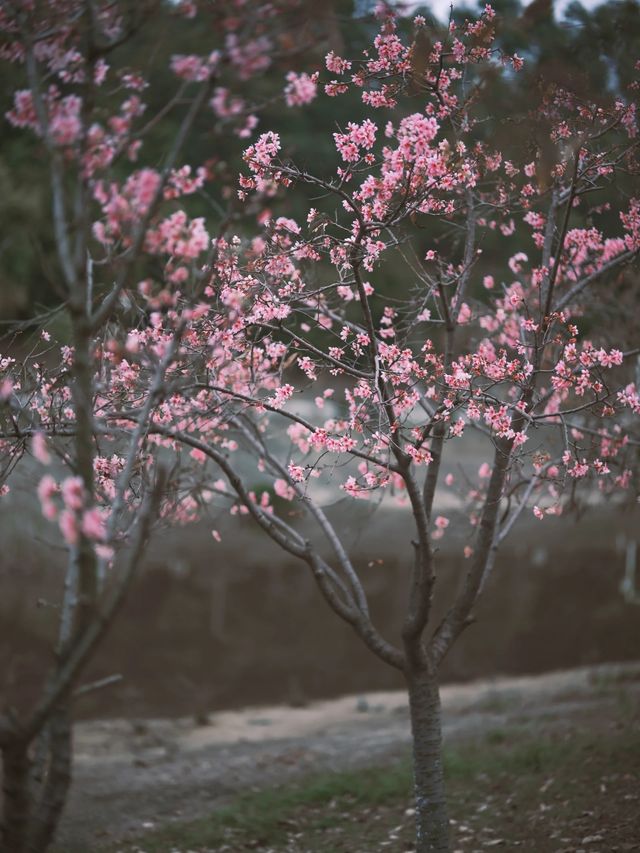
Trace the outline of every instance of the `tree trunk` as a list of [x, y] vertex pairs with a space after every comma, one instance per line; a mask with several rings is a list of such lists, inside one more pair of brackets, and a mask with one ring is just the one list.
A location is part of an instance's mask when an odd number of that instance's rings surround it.
[[2, 749], [2, 784], [3, 802], [0, 841], [0, 853], [44, 853], [53, 841], [66, 799], [71, 777], [71, 729], [67, 707], [58, 707], [53, 713], [39, 737], [34, 760], [30, 758], [30, 748], [19, 738]]
[[71, 779], [71, 727], [68, 707], [61, 706], [54, 711], [47, 725], [47, 733], [48, 748], [44, 766], [40, 768], [42, 776], [32, 793], [33, 801], [33, 817], [31, 824], [28, 849], [30, 853], [44, 853], [53, 841], [66, 801]]
[[2, 830], [0, 844], [0, 853], [26, 853], [29, 822], [29, 761], [26, 746], [22, 741], [18, 740], [4, 747], [2, 751], [3, 767], [3, 799]]
[[449, 842], [449, 825], [446, 802], [443, 767], [440, 698], [437, 677], [422, 669], [407, 674], [412, 732], [416, 820], [416, 853], [448, 853], [450, 849]]

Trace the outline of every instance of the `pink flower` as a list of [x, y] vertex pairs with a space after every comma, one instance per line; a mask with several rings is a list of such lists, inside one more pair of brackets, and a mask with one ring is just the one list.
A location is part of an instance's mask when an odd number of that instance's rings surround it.
[[49, 123], [49, 132], [55, 144], [65, 146], [73, 144], [79, 138], [82, 128], [80, 113], [82, 102], [77, 95], [69, 95], [54, 105]]
[[221, 537], [220, 533], [216, 529], [212, 530], [212, 537], [213, 537], [215, 541], [219, 543], [221, 541]]
[[447, 528], [450, 523], [450, 519], [440, 515], [436, 517], [434, 524], [435, 523], [436, 528], [443, 530]]
[[491, 468], [489, 464], [485, 462], [480, 467], [478, 473], [481, 478], [487, 478], [491, 476]]
[[113, 557], [114, 553], [113, 548], [109, 546], [102, 544], [98, 544], [95, 548], [96, 553], [99, 558], [106, 561], [111, 561]]
[[288, 472], [291, 478], [296, 482], [303, 482], [305, 478], [305, 470], [303, 467], [290, 463], [288, 466]]
[[285, 500], [290, 501], [295, 497], [295, 490], [283, 479], [279, 478], [274, 481], [274, 490], [276, 495]]
[[458, 315], [458, 324], [467, 324], [471, 318], [471, 310], [469, 306], [466, 302], [462, 302]]
[[209, 104], [216, 115], [220, 118], [228, 118], [232, 116], [237, 115], [244, 109], [245, 103], [242, 99], [236, 98], [228, 99], [229, 91], [226, 87], [217, 87], [214, 91], [214, 95]]
[[623, 362], [623, 354], [620, 350], [614, 349], [610, 350], [608, 354], [605, 350], [601, 349], [597, 354], [600, 364], [604, 367], [610, 368], [614, 366], [621, 365]]
[[95, 65], [94, 80], [95, 85], [99, 86], [103, 83], [106, 78], [109, 69], [109, 65], [102, 58], [97, 61]]
[[526, 262], [528, 260], [528, 256], [522, 252], [518, 252], [513, 256], [509, 259], [508, 263], [509, 267], [514, 274], [516, 274], [520, 272], [522, 268], [522, 262]]
[[276, 409], [281, 409], [289, 398], [291, 397], [295, 390], [293, 386], [289, 384], [285, 384], [277, 388], [272, 398], [270, 398], [268, 402]]
[[23, 90], [17, 90], [14, 94], [14, 108], [5, 115], [12, 125], [16, 127], [23, 128], [27, 127], [37, 131], [39, 126], [31, 91], [27, 89]]
[[82, 520], [82, 531], [87, 538], [94, 540], [103, 540], [106, 534], [105, 515], [105, 510], [97, 507], [92, 507], [84, 513]]
[[53, 495], [57, 492], [57, 483], [51, 475], [47, 474], [40, 481], [37, 489], [37, 493], [40, 500], [50, 500]]
[[286, 76], [288, 83], [284, 91], [286, 104], [290, 107], [302, 106], [313, 101], [317, 94], [317, 84], [318, 74], [308, 75], [306, 72], [299, 75], [294, 72], [289, 72]]
[[61, 490], [63, 501], [66, 508], [70, 510], [78, 510], [83, 507], [85, 498], [85, 493], [83, 481], [79, 476], [67, 477], [62, 483]]
[[249, 147], [244, 153], [243, 157], [253, 171], [259, 173], [270, 166], [272, 160], [277, 154], [280, 149], [280, 139], [278, 134], [272, 132], [268, 132], [260, 136], [255, 144]]
[[68, 509], [66, 509], [61, 512], [59, 519], [59, 526], [65, 541], [70, 545], [74, 545], [78, 543], [79, 533], [77, 519], [75, 513]]
[[[312, 360], [307, 356], [298, 357], [298, 365], [302, 371], [306, 374], [309, 379], [313, 380], [317, 379], [316, 367]], [[324, 403], [324, 400], [321, 401]]]
[[195, 55], [173, 55], [171, 61], [171, 69], [177, 76], [185, 80], [199, 82], [206, 80], [209, 76], [210, 70], [207, 64], [202, 58]]
[[46, 440], [44, 434], [40, 432], [36, 432], [33, 436], [32, 441], [32, 451], [35, 458], [43, 465], [47, 465], [51, 462], [51, 457], [46, 444]]
[[4, 379], [0, 384], [0, 401], [4, 401], [8, 400], [11, 395], [13, 391], [13, 382], [9, 379]]
[[331, 51], [326, 55], [325, 60], [326, 68], [333, 73], [342, 74], [351, 69], [351, 62], [336, 55]]
[[349, 162], [357, 162], [361, 155], [359, 148], [363, 148], [368, 151], [373, 147], [376, 138], [377, 128], [376, 124], [369, 119], [365, 119], [360, 125], [350, 121], [347, 126], [349, 132], [345, 133], [333, 133], [337, 150], [341, 155], [344, 161]]
[[43, 516], [48, 520], [51, 521], [55, 520], [58, 514], [58, 508], [54, 502], [48, 501], [43, 502], [41, 507]]

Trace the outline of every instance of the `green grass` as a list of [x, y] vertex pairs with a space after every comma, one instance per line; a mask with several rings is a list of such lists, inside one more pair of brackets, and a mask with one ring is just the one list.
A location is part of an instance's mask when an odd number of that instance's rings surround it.
[[[146, 835], [139, 842], [146, 853], [166, 853], [179, 845], [183, 848], [221, 845], [232, 835], [241, 834], [258, 838], [263, 842], [277, 842], [286, 835], [290, 816], [297, 811], [322, 806], [343, 798], [353, 808], [378, 806], [393, 801], [409, 799], [411, 788], [410, 761], [406, 758], [388, 767], [337, 773], [326, 773], [301, 780], [300, 783], [238, 795], [230, 805], [221, 808], [207, 818], [188, 823], [180, 823]], [[320, 830], [334, 819], [317, 817], [313, 824]]]
[[525, 730], [514, 728], [489, 730], [481, 739], [468, 741], [458, 746], [445, 748], [445, 771], [448, 781], [468, 781], [481, 774], [496, 776], [504, 773], [518, 775], [535, 774], [543, 772], [550, 772], [562, 765], [572, 756], [597, 740], [595, 736], [584, 735], [566, 740], [562, 740], [548, 736], [536, 736]]
[[513, 710], [522, 702], [520, 694], [516, 691], [501, 691], [493, 690], [486, 693], [474, 706], [474, 711], [479, 712], [499, 714], [505, 714]]
[[[595, 731], [571, 729], [538, 736], [522, 728], [496, 729], [445, 749], [445, 769], [451, 813], [461, 827], [470, 823], [476, 838], [508, 837], [523, 850], [536, 850], [536, 844], [544, 844], [554, 818], [558, 819], [558, 838], [575, 824], [586, 837], [592, 830], [582, 828], [580, 815], [595, 813], [590, 797], [596, 797], [604, 779], [612, 794], [619, 787], [617, 803], [637, 810], [638, 803], [623, 792], [636, 790], [640, 768], [640, 731], [628, 723]], [[360, 771], [325, 773], [283, 786], [240, 795], [206, 819], [170, 825], [139, 838], [135, 846], [114, 848], [155, 853], [182, 853], [188, 851], [296, 850], [311, 853], [378, 849], [379, 839], [392, 838], [390, 850], [411, 850], [412, 819], [404, 813], [411, 804], [411, 763], [406, 755], [394, 764]], [[548, 779], [553, 779], [551, 813], [540, 820], [541, 790]], [[626, 826], [621, 812], [615, 819], [619, 828]], [[456, 845], [466, 850], [464, 833]], [[537, 838], [541, 839], [526, 847], [528, 838]]]

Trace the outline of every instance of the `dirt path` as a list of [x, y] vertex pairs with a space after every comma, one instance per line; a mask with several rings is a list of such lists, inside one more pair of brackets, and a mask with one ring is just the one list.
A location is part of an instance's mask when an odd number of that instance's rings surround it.
[[[304, 773], [377, 764], [409, 745], [409, 726], [406, 696], [399, 692], [383, 692], [313, 703], [304, 708], [270, 707], [212, 714], [208, 720], [116, 720], [81, 723], [76, 727], [74, 783], [55, 853], [87, 853], [115, 841], [123, 841], [165, 821], [201, 816], [226, 801], [236, 792], [283, 782]], [[582, 716], [593, 716], [610, 708], [621, 688], [640, 698], [640, 663], [591, 667], [533, 677], [507, 678], [442, 688], [446, 738], [455, 738], [513, 724], [535, 727], [565, 725]]]

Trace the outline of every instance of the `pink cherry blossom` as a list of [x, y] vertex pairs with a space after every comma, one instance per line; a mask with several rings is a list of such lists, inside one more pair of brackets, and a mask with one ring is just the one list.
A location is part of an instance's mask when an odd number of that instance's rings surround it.
[[37, 432], [33, 434], [32, 443], [32, 451], [35, 457], [41, 464], [46, 465], [50, 464], [51, 460], [51, 456], [47, 447], [46, 438], [42, 432]]
[[287, 85], [284, 91], [286, 104], [290, 107], [302, 106], [310, 103], [316, 98], [317, 92], [317, 85], [318, 73], [310, 75], [306, 73], [298, 74], [294, 72], [289, 72], [286, 77], [287, 81]]
[[59, 516], [59, 527], [65, 541], [68, 545], [76, 545], [79, 540], [79, 530], [77, 516], [71, 509], [64, 509]]
[[77, 476], [73, 476], [65, 478], [61, 485], [61, 492], [63, 503], [68, 510], [78, 510], [83, 507], [85, 500], [85, 490], [83, 482], [81, 478]]
[[82, 517], [81, 528], [84, 535], [90, 539], [100, 541], [104, 539], [106, 534], [106, 514], [105, 510], [98, 507], [92, 507], [84, 512]]
[[469, 323], [472, 315], [471, 309], [467, 303], [463, 302], [460, 307], [458, 314], [458, 323], [462, 325]]
[[13, 392], [14, 385], [11, 379], [6, 378], [0, 381], [0, 401], [4, 401], [8, 400]]

